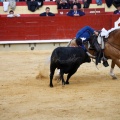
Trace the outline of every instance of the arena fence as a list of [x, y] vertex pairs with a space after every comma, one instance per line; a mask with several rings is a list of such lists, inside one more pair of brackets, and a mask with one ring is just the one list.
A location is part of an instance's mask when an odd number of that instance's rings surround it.
[[69, 39], [75, 37], [77, 31], [83, 27], [87, 25], [91, 26], [92, 27], [97, 30], [101, 30], [103, 27], [107, 29], [109, 29], [113, 27], [114, 21], [118, 20], [118, 19], [120, 16], [118, 15], [86, 15], [88, 16], [78, 17], [59, 16], [51, 17], [33, 17], [35, 18], [29, 17], [11, 18], [0, 17], [0, 42], [3, 41], [16, 41], [37, 40], [49, 40]]
[[120, 15], [85, 15], [87, 16], [79, 17], [60, 16], [50, 17], [33, 17], [35, 18], [29, 17], [11, 18], [1, 17], [0, 20], [0, 44], [5, 46], [6, 45], [8, 44], [10, 47], [10, 44], [33, 44], [41, 44], [52, 43], [53, 45], [56, 44], [64, 43], [68, 42], [71, 38], [75, 37], [76, 34], [78, 30], [87, 25], [92, 27], [97, 30], [101, 30], [103, 28], [107, 29], [107, 30], [113, 27], [114, 26], [114, 22], [120, 17]]

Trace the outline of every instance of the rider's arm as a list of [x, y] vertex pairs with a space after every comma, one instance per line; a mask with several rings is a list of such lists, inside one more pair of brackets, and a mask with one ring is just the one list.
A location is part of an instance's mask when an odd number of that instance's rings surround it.
[[82, 34], [89, 31], [92, 35], [93, 34], [95, 30], [92, 28], [88, 26], [85, 26], [85, 27], [78, 31], [76, 35], [76, 38], [80, 38]]

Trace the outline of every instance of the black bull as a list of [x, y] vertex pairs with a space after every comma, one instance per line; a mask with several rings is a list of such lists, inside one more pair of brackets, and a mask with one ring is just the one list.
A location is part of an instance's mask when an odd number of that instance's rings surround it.
[[[60, 69], [60, 79], [62, 80], [62, 84], [65, 85], [65, 84], [69, 84], [69, 80], [71, 76], [75, 73], [81, 64], [87, 62], [91, 62], [91, 59], [90, 58], [86, 53], [81, 47], [59, 47], [55, 49], [54, 49], [51, 56], [50, 69], [50, 87], [53, 87], [52, 78], [53, 80], [54, 73], [56, 68], [59, 69]], [[64, 74], [68, 74], [67, 77], [66, 83], [64, 79]]]

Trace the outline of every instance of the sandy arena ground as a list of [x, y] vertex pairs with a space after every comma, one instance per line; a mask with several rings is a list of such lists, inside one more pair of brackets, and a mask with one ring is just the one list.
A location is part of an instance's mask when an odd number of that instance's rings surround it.
[[0, 52], [0, 120], [120, 120], [120, 70], [117, 66], [115, 69], [115, 72], [118, 78], [117, 80], [112, 80], [110, 76], [108, 75], [110, 67], [105, 68], [100, 63], [99, 67], [98, 65], [99, 71], [95, 66], [93, 62], [88, 64], [88, 63], [83, 64], [78, 70], [76, 74], [74, 74], [70, 80], [70, 84], [62, 88], [61, 82], [57, 83], [54, 79], [53, 83], [54, 87], [52, 88], [49, 87], [49, 57], [52, 51], [31, 51], [27, 52]]

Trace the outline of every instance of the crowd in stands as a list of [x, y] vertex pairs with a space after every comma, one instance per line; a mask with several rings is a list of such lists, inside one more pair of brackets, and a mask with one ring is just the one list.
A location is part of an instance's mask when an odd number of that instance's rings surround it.
[[[80, 10], [81, 8], [81, 3], [83, 4], [83, 8], [89, 8], [90, 3], [91, 5], [92, 0], [52, 0], [55, 1], [57, 5], [57, 9], [70, 9], [70, 11], [66, 14], [69, 16], [82, 16], [86, 14]], [[3, 1], [3, 8], [4, 12], [7, 12], [10, 5], [10, 9], [8, 17], [11, 16], [16, 17], [21, 16], [19, 15], [17, 16], [17, 15], [14, 15], [14, 11], [16, 7], [16, 2], [21, 1], [26, 1], [27, 7], [28, 5], [28, 10], [32, 11], [30, 12], [34, 12], [38, 9], [43, 6], [43, 2], [46, 0], [0, 0], [2, 3]], [[113, 3], [112, 3], [116, 8], [118, 10], [116, 10], [112, 13], [116, 14], [120, 14], [120, 0], [113, 0]], [[39, 15], [42, 16], [54, 16], [56, 15], [50, 12], [50, 8], [48, 7], [46, 7], [45, 12]], [[98, 5], [102, 5], [102, 0], [96, 0], [96, 4]], [[106, 4], [109, 4], [110, 0], [109, 2]]]
[[[69, 16], [81, 16], [85, 15], [85, 13], [78, 9], [77, 5], [74, 5], [72, 10], [71, 10], [66, 14]], [[54, 15], [51, 11], [50, 13], [50, 8], [48, 7], [46, 7], [45, 12], [41, 13], [40, 16], [55, 16], [55, 13]]]
[[[77, 5], [78, 9], [82, 8], [81, 7], [81, 4], [79, 0], [57, 0], [56, 2], [59, 10], [60, 9], [73, 9], [73, 6], [76, 5]], [[82, 0], [82, 2], [84, 6], [83, 8], [89, 8], [89, 6], [92, 1], [93, 0]]]
[[10, 6], [10, 9], [15, 10], [16, 6], [16, 1], [14, 0], [4, 0], [3, 3], [3, 8], [4, 12], [7, 12], [8, 10], [8, 6]]
[[[28, 11], [29, 10], [32, 12], [34, 12], [38, 9], [43, 6], [43, 0], [27, 0], [26, 3], [28, 7]], [[9, 7], [9, 5], [11, 10], [15, 10], [16, 6], [16, 2], [18, 2], [18, 0], [17, 1], [15, 0], [4, 0], [3, 3], [3, 8], [4, 12], [7, 12]]]

